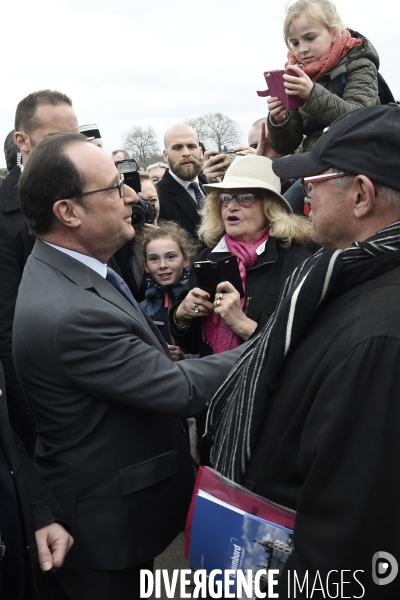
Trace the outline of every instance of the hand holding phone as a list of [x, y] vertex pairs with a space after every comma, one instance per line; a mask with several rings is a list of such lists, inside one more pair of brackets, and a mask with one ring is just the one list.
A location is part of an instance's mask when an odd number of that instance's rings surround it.
[[[268, 87], [268, 89], [264, 91], [257, 91], [257, 94], [262, 97], [270, 96], [273, 98], [278, 98], [282, 103], [284, 110], [293, 110], [300, 107], [304, 104], [304, 99], [296, 95], [290, 95], [286, 94], [283, 75], [288, 75], [292, 77], [297, 77], [300, 75], [293, 69], [289, 68], [286, 70], [273, 70], [264, 72], [264, 77]], [[300, 66], [299, 69], [303, 70]]]
[[216, 287], [220, 282], [229, 281], [239, 293], [241, 299], [244, 295], [244, 292], [241, 279], [237, 258], [233, 255], [214, 261], [196, 261], [193, 265], [194, 271], [199, 287], [210, 294], [210, 302], [214, 301]]
[[210, 183], [219, 183], [222, 179], [225, 174], [227, 168], [229, 167], [230, 163], [227, 159], [226, 154], [219, 153], [217, 150], [209, 150], [204, 153], [203, 173], [207, 178]]

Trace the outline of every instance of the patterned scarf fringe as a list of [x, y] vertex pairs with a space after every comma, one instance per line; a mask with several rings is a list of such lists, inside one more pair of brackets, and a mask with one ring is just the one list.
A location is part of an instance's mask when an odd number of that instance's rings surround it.
[[392, 252], [400, 252], [400, 221], [385, 228], [364, 242], [356, 242], [345, 250], [321, 250], [300, 265], [285, 282], [275, 311], [267, 324], [249, 344], [231, 371], [226, 380], [213, 397], [207, 418], [205, 437], [212, 442], [210, 458], [214, 469], [236, 482], [241, 482], [263, 426], [266, 415], [269, 391], [276, 388], [278, 376], [286, 355], [297, 346], [322, 302], [328, 298], [344, 266]]

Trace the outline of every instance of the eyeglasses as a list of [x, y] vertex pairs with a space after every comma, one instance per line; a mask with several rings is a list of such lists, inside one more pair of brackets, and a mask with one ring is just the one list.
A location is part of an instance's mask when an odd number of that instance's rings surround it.
[[314, 183], [331, 179], [340, 178], [349, 175], [343, 172], [338, 173], [327, 173], [310, 177], [303, 178], [301, 181], [302, 182], [304, 194], [306, 198], [311, 198], [313, 193], [313, 186], [314, 188], [313, 182]]
[[259, 195], [250, 193], [242, 193], [233, 195], [226, 193], [222, 193], [217, 196], [217, 200], [221, 207], [223, 206], [227, 207], [231, 201], [235, 198], [240, 206], [245, 207], [249, 207], [253, 205], [256, 199], [259, 199]]
[[80, 197], [104, 191], [115, 190], [113, 189], [118, 189], [119, 194], [120, 198], [124, 198], [124, 177], [122, 174], [120, 180], [117, 185], [106, 188], [104, 188], [87, 192], [85, 192], [76, 196], [76, 197]]

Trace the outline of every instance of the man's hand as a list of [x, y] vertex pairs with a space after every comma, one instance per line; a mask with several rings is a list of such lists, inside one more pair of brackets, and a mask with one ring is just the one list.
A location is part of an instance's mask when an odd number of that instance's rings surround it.
[[74, 543], [72, 536], [58, 523], [54, 522], [36, 531], [35, 533], [38, 550], [40, 568], [45, 572], [54, 571], [61, 567], [65, 559], [67, 553]]
[[207, 150], [204, 154], [203, 172], [207, 179], [209, 183], [220, 183], [225, 173], [230, 164], [229, 158], [224, 154], [219, 154], [217, 150]]
[[248, 146], [235, 146], [234, 150], [236, 155], [241, 156], [251, 155], [256, 153], [256, 149], [253, 148]]

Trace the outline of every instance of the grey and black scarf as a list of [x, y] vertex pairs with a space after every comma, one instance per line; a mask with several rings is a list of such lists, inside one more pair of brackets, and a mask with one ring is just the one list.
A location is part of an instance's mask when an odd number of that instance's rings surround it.
[[344, 266], [400, 250], [400, 220], [380, 231], [364, 242], [356, 242], [344, 250], [321, 250], [301, 264], [286, 281], [274, 313], [268, 323], [248, 345], [226, 380], [213, 397], [207, 418], [205, 437], [212, 443], [210, 457], [213, 468], [232, 480], [241, 483], [264, 422], [267, 410], [268, 395], [277, 385], [277, 379], [286, 356], [297, 346], [319, 307], [329, 296]]

